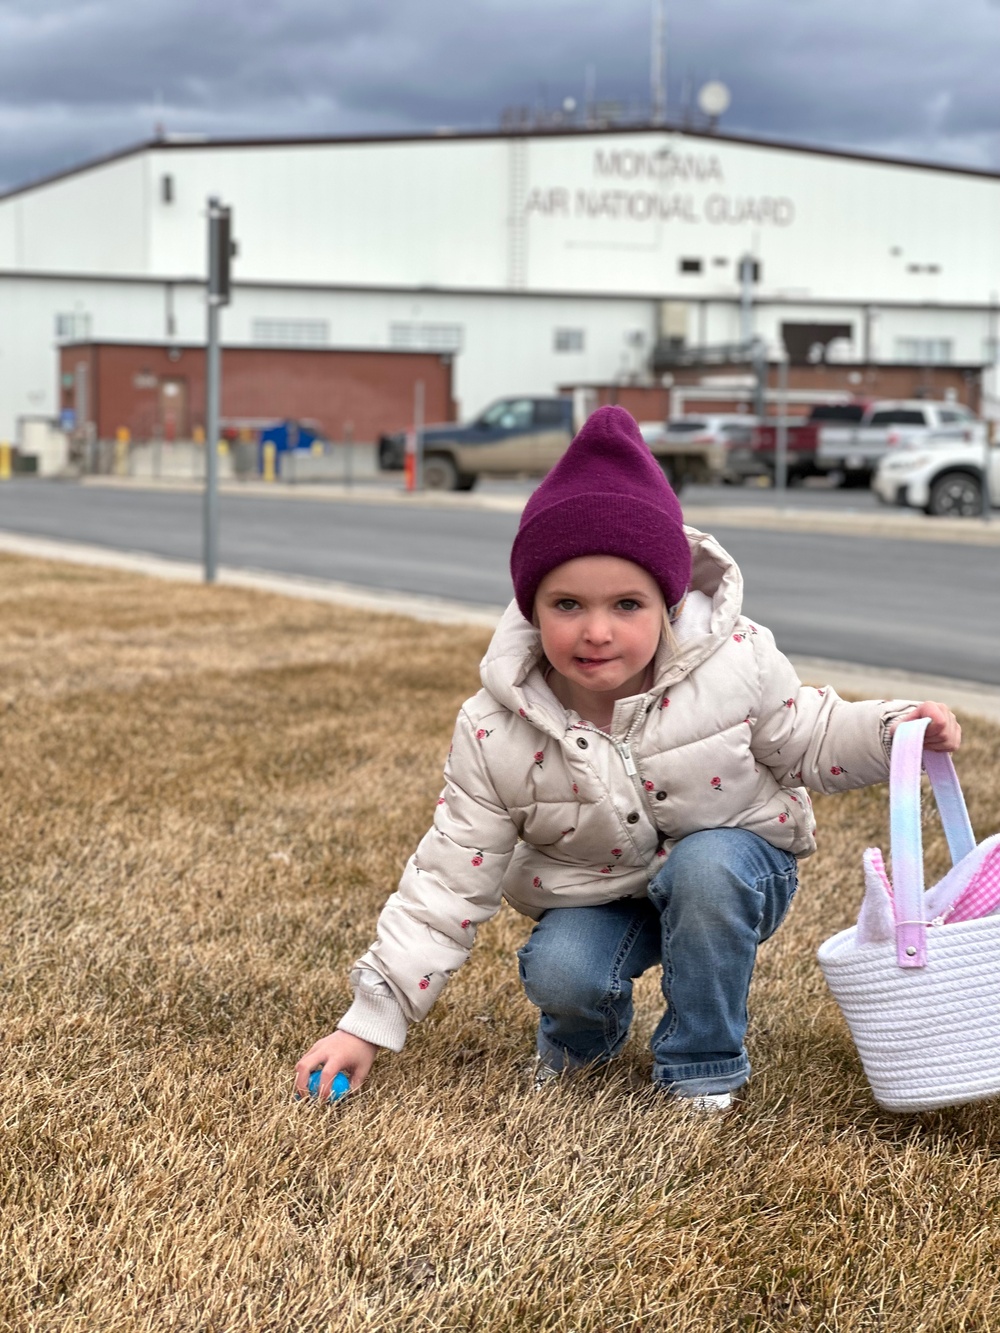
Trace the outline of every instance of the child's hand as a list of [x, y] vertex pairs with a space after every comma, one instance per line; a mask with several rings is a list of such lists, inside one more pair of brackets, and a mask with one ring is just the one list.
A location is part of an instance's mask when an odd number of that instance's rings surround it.
[[892, 735], [901, 721], [909, 721], [926, 717], [932, 719], [925, 732], [924, 747], [933, 751], [948, 752], [955, 752], [961, 744], [961, 728], [955, 716], [947, 706], [936, 702], [929, 701], [922, 703], [909, 713], [902, 716], [889, 728]]
[[328, 1099], [334, 1078], [342, 1070], [350, 1079], [351, 1091], [355, 1091], [364, 1083], [380, 1047], [341, 1030], [337, 1030], [318, 1041], [303, 1055], [296, 1065], [295, 1091], [302, 1097], [308, 1096], [308, 1082], [310, 1074], [317, 1068], [322, 1069], [318, 1100], [322, 1104]]

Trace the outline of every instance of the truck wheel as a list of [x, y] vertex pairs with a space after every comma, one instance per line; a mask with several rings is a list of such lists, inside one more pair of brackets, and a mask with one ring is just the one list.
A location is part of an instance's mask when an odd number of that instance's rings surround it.
[[958, 472], [948, 472], [939, 477], [932, 485], [927, 511], [930, 515], [971, 517], [980, 515], [982, 511], [982, 497], [979, 479], [966, 473]]
[[455, 489], [461, 492], [470, 492], [475, 486], [479, 476], [475, 474], [459, 473], [457, 479]]
[[433, 455], [424, 457], [422, 471], [423, 485], [425, 489], [435, 491], [450, 491], [458, 489], [458, 472], [451, 458], [445, 455]]

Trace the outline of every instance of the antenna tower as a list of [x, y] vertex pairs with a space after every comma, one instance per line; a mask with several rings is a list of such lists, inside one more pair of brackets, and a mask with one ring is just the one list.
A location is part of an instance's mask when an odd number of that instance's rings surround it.
[[667, 99], [666, 30], [666, 0], [652, 0], [651, 69], [650, 73], [651, 93], [651, 119], [653, 124], [661, 125], [666, 123]]

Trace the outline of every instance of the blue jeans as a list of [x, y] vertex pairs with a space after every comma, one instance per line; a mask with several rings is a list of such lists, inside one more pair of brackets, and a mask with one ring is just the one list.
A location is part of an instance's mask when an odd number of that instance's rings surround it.
[[744, 829], [717, 829], [695, 833], [679, 841], [649, 886], [647, 898], [624, 899], [600, 906], [557, 908], [545, 912], [518, 954], [521, 978], [528, 998], [540, 1009], [537, 1049], [545, 1063], [556, 1069], [606, 1062], [618, 1053], [626, 1040], [633, 1015], [632, 981], [658, 962], [663, 968], [662, 989], [667, 1008], [652, 1037], [654, 1084], [684, 1096], [735, 1090], [750, 1076], [750, 1064], [743, 1044], [748, 1020], [747, 998], [758, 945], [775, 931], [785, 915], [797, 885], [796, 858]]

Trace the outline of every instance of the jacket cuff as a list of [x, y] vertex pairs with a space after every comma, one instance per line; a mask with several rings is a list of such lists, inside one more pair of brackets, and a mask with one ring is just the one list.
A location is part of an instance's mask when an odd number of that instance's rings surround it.
[[918, 707], [918, 703], [894, 700], [890, 709], [882, 716], [880, 736], [881, 744], [887, 761], [891, 759], [892, 738], [891, 729], [894, 723], [901, 719]]
[[351, 1006], [338, 1023], [338, 1028], [373, 1044], [397, 1052], [403, 1049], [408, 1029], [408, 1023], [398, 1002], [387, 985], [383, 985], [385, 991], [359, 987]]

